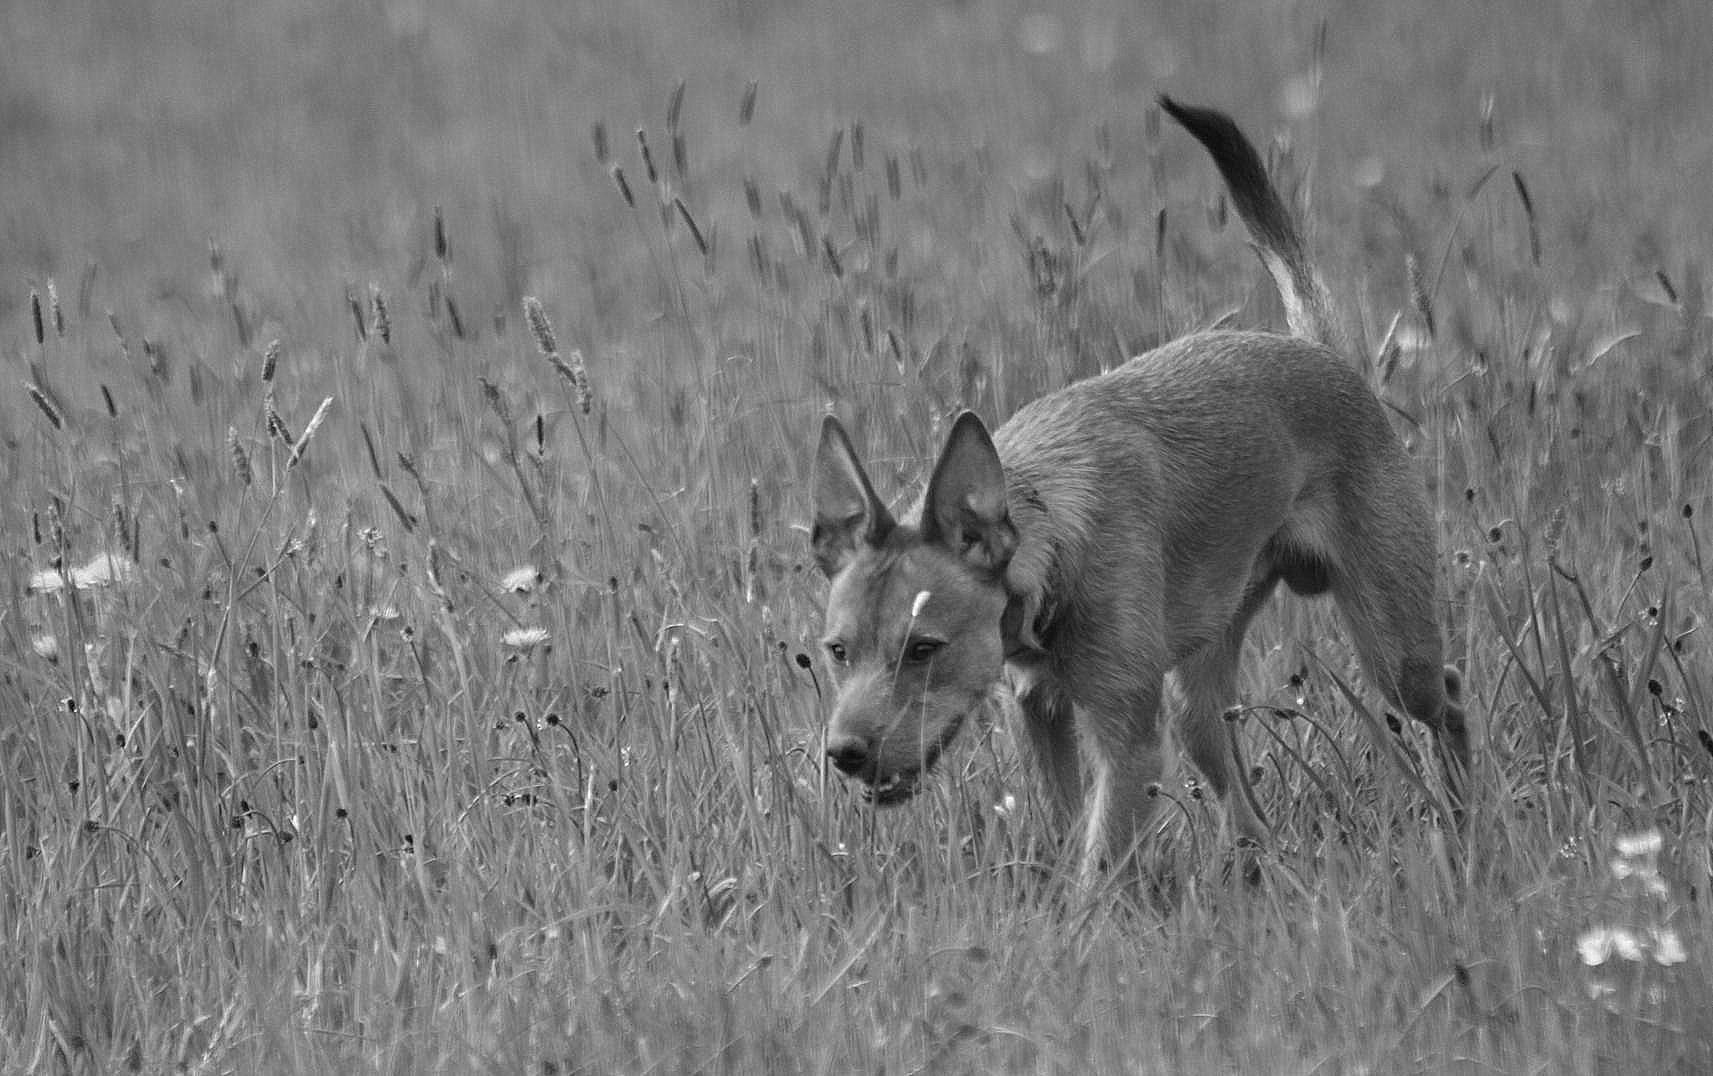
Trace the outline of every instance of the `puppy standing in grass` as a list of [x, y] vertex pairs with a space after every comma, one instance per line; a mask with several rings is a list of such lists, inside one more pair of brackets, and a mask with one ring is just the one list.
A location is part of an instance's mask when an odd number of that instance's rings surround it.
[[1378, 402], [1348, 361], [1327, 294], [1256, 151], [1226, 115], [1161, 99], [1162, 107], [1209, 151], [1283, 299], [1293, 336], [1224, 331], [1193, 334], [1029, 403], [991, 436], [972, 412], [958, 416], [916, 512], [898, 522], [879, 499], [837, 419], [824, 420], [813, 476], [813, 553], [831, 582], [824, 643], [839, 685], [826, 743], [830, 760], [881, 804], [903, 802], [1008, 668], [1016, 685], [1028, 750], [1059, 813], [1083, 820], [1083, 875], [1126, 855], [1154, 812], [1148, 788], [1160, 779], [1164, 759], [1159, 713], [1165, 674], [1175, 673], [1187, 703], [1178, 737], [1245, 837], [1260, 842], [1268, 832], [1241, 784], [1223, 713], [1234, 701], [1236, 667], [1247, 625], [1281, 580], [1297, 594], [1334, 596], [1370, 679], [1389, 700], [1432, 729], [1454, 791], [1469, 763], [1469, 748], [1455, 671], [1444, 667], [1435, 607], [1435, 540], [1420, 481]]

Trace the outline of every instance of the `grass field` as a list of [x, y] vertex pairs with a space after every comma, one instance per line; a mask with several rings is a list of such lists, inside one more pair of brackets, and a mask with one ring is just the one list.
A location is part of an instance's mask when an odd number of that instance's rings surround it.
[[[1713, 674], [1708, 663], [1713, 347], [1706, 272], [1713, 241], [1713, 9], [1700, 0], [1637, 5], [1441, 3], [811, 3], [207, 6], [20, 2], [0, 10], [0, 409], [0, 1070], [8, 1072], [1713, 1072]], [[1441, 827], [1425, 738], [1389, 727], [1328, 607], [1282, 602], [1253, 631], [1242, 680], [1243, 741], [1279, 838], [1257, 887], [1234, 880], [1213, 807], [1182, 772], [1148, 859], [1151, 885], [1071, 886], [1002, 719], [965, 734], [924, 797], [877, 814], [819, 764], [827, 681], [815, 647], [824, 585], [808, 561], [806, 477], [818, 415], [845, 417], [886, 495], [919, 483], [957, 407], [999, 421], [1025, 400], [1197, 326], [1282, 326], [1282, 317], [1200, 151], [1151, 107], [1159, 91], [1229, 109], [1262, 142], [1314, 228], [1316, 253], [1366, 339], [1361, 361], [1419, 462], [1440, 526], [1449, 650], [1464, 671], [1479, 749], [1465, 843]]]

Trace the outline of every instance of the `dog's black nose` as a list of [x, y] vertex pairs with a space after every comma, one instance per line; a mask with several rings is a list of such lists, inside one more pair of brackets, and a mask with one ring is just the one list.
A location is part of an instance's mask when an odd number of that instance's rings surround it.
[[847, 775], [855, 774], [867, 767], [869, 760], [868, 746], [862, 738], [847, 734], [831, 734], [827, 744], [827, 755], [836, 767]]

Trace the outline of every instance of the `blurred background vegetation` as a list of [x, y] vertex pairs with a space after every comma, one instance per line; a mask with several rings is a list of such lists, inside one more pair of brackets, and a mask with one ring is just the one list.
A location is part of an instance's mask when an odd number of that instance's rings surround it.
[[[247, 279], [281, 318], [337, 312], [341, 280], [407, 273], [406, 254], [422, 255], [432, 206], [444, 206], [476, 314], [511, 310], [526, 289], [554, 296], [578, 333], [611, 340], [633, 331], [653, 280], [589, 141], [592, 123], [605, 119], [620, 157], [633, 158], [632, 128], [660, 125], [672, 86], [683, 79], [693, 207], [728, 237], [724, 257], [742, 259], [740, 176], [779, 188], [815, 168], [832, 129], [862, 119], [875, 139], [921, 147], [938, 174], [954, 168], [983, 211], [919, 241], [948, 255], [975, 259], [1003, 233], [1011, 202], [1092, 150], [1102, 127], [1120, 167], [1144, 154], [1142, 112], [1159, 91], [1226, 106], [1263, 137], [1290, 127], [1314, 168], [1315, 216], [1331, 263], [1362, 259], [1361, 233], [1389, 227], [1388, 201], [1432, 219], [1432, 198], [1458, 192], [1478, 173], [1478, 130], [1488, 97], [1506, 163], [1530, 180], [1551, 268], [1568, 280], [1679, 271], [1713, 239], [1712, 6], [1699, 1], [1518, 3], [1196, 2], [795, 2], [459, 4], [394, 0], [249, 4], [16, 0], [0, 9], [0, 310], [14, 324], [31, 284], [56, 275], [63, 290], [93, 261], [104, 278], [148, 279], [151, 300], [201, 289], [209, 237], [230, 252]], [[740, 131], [734, 117], [747, 80], [759, 81], [756, 123]], [[1207, 179], [1193, 154], [1173, 152], [1169, 172]], [[1136, 205], [1159, 193], [1111, 191]]]

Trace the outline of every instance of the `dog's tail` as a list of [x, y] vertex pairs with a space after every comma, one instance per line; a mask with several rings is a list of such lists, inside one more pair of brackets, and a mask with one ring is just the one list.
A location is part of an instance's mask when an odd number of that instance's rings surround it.
[[1229, 191], [1238, 214], [1254, 238], [1256, 248], [1283, 301], [1290, 330], [1294, 335], [1321, 343], [1347, 356], [1355, 354], [1325, 285], [1309, 259], [1297, 223], [1276, 190], [1257, 151], [1230, 117], [1216, 110], [1187, 106], [1161, 95], [1161, 108], [1207, 149]]

